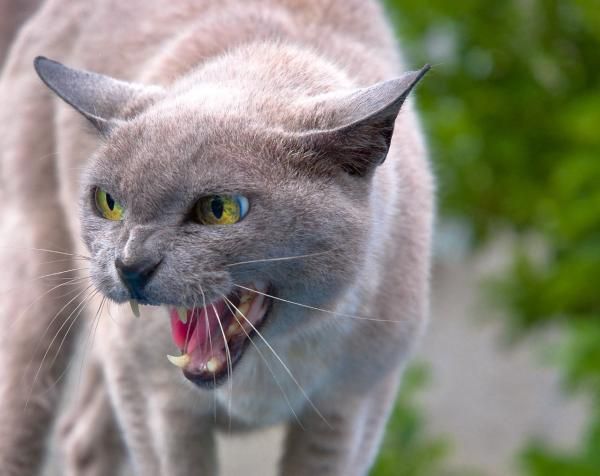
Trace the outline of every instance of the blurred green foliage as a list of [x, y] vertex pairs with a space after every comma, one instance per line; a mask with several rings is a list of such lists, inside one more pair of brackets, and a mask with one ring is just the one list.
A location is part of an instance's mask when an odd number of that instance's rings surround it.
[[388, 423], [387, 435], [375, 466], [371, 472], [371, 476], [437, 476], [442, 472], [443, 460], [448, 450], [448, 443], [440, 438], [434, 439], [425, 434], [425, 423], [424, 416], [418, 406], [418, 394], [425, 386], [429, 378], [426, 367], [422, 364], [409, 367], [404, 375], [403, 382], [395, 410]]
[[[600, 292], [596, 287], [600, 281], [600, 0], [508, 0], [496, 3], [479, 0], [447, 1], [388, 0], [387, 5], [412, 68], [431, 62], [434, 69], [418, 89], [417, 96], [439, 183], [441, 216], [458, 220], [470, 229], [474, 245], [482, 245], [502, 233], [514, 235], [517, 243], [513, 267], [500, 281], [496, 295], [510, 312], [512, 332], [515, 336], [554, 324], [564, 329], [564, 347], [557, 350], [556, 361], [569, 388], [589, 395], [592, 411], [586, 433], [577, 451], [565, 455], [540, 442], [534, 442], [521, 454], [522, 472], [528, 475], [579, 476], [600, 475]], [[425, 466], [423, 470], [406, 473], [413, 475], [430, 475], [433, 468]], [[439, 452], [425, 443], [423, 447], [438, 462]], [[399, 415], [407, 414], [401, 399]], [[399, 452], [395, 468], [403, 467]], [[375, 474], [406, 474], [394, 471]], [[395, 466], [383, 453], [390, 468]]]

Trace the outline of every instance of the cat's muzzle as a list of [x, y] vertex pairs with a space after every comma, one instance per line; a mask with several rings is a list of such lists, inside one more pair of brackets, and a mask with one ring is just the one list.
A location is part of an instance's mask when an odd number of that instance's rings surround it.
[[240, 360], [252, 338], [264, 322], [271, 302], [267, 294], [268, 286], [256, 283], [243, 288], [220, 300], [205, 304], [203, 307], [170, 309], [171, 328], [173, 341], [181, 351], [180, 356], [168, 356], [169, 361], [183, 370], [184, 375], [190, 380], [199, 385], [212, 388], [224, 382], [230, 375], [236, 363]]

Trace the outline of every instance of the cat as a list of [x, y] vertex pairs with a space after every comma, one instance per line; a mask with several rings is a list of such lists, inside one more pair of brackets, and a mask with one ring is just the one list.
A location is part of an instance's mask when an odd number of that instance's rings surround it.
[[[113, 474], [125, 450], [136, 475], [217, 474], [214, 431], [245, 431], [282, 423], [288, 427], [279, 472], [284, 475], [365, 475], [374, 461], [405, 363], [427, 317], [434, 186], [416, 114], [408, 95], [429, 68], [406, 73], [381, 4], [372, 0], [128, 1], [46, 0], [15, 38], [0, 80], [0, 151], [3, 200], [1, 257], [3, 298], [0, 337], [0, 474], [26, 476], [40, 469], [48, 433], [57, 411], [65, 372], [85, 368], [73, 402], [59, 425], [65, 474]], [[76, 341], [83, 346], [83, 362], [71, 360]]]

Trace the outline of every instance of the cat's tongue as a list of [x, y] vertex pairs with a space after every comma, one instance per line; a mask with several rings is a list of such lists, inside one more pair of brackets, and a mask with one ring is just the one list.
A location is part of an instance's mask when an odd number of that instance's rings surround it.
[[254, 286], [243, 292], [209, 304], [204, 307], [188, 309], [174, 308], [170, 310], [171, 331], [173, 341], [183, 354], [179, 356], [168, 356], [171, 363], [183, 369], [188, 378], [200, 380], [208, 379], [213, 380], [221, 375], [239, 359], [245, 348], [245, 344], [251, 334], [262, 321], [266, 311], [267, 300], [264, 294], [266, 288]]
[[[191, 353], [199, 346], [204, 346], [209, 344], [209, 331], [211, 336], [219, 336], [220, 330], [218, 316], [223, 316], [225, 313], [226, 305], [224, 299], [206, 307], [181, 310], [182, 309], [171, 309], [171, 324], [173, 341], [181, 351]], [[185, 313], [185, 323], [181, 319], [181, 313]]]

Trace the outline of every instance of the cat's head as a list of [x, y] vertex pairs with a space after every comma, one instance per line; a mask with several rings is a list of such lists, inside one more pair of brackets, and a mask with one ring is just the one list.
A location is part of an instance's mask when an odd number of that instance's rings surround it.
[[[247, 347], [248, 336], [263, 327], [272, 335], [295, 332], [323, 318], [310, 307], [328, 307], [356, 278], [362, 267], [377, 206], [369, 195], [375, 169], [387, 157], [396, 117], [407, 95], [428, 68], [362, 89], [340, 89], [321, 80], [320, 87], [302, 91], [302, 77], [287, 88], [244, 78], [231, 80], [200, 71], [166, 88], [133, 84], [93, 73], [72, 69], [42, 57], [35, 59], [36, 71], [48, 86], [92, 123], [102, 137], [100, 148], [88, 162], [82, 181], [81, 210], [82, 237], [90, 252], [92, 281], [97, 289], [111, 300], [168, 307], [174, 340], [183, 355], [173, 359], [194, 382], [208, 385], [226, 376], [226, 354], [229, 349], [235, 365]], [[285, 300], [301, 303], [305, 308], [289, 304]]]

